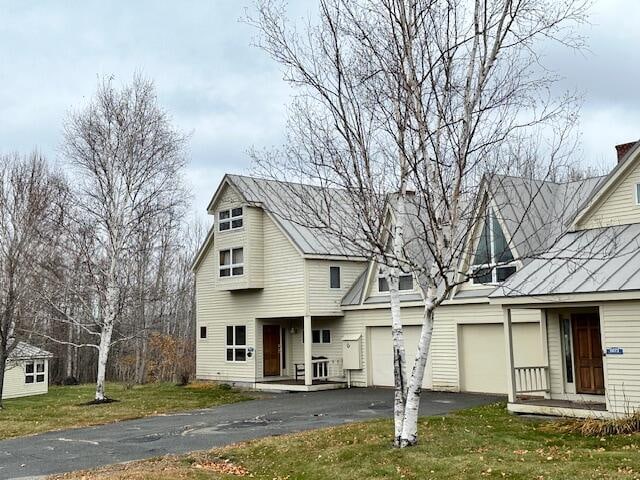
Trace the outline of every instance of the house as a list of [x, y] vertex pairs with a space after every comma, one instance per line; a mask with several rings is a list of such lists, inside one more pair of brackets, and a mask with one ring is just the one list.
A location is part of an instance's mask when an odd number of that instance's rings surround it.
[[24, 342], [19, 342], [8, 356], [4, 379], [2, 399], [5, 399], [44, 394], [48, 392], [48, 364], [49, 360], [53, 355], [46, 351], [37, 347]]
[[[483, 183], [475, 206], [488, 214], [468, 239], [467, 253], [460, 258], [461, 271], [488, 271], [460, 284], [436, 311], [432, 342], [423, 386], [428, 389], [507, 394], [511, 412], [575, 415], [620, 415], [640, 406], [640, 218], [640, 144], [628, 144], [616, 167], [608, 176], [561, 184], [501, 176]], [[393, 386], [393, 374], [388, 287], [376, 264], [359, 257], [330, 236], [304, 227], [282, 213], [289, 204], [279, 182], [226, 174], [207, 209], [217, 219], [195, 260], [197, 312], [197, 377], [259, 388], [302, 390], [343, 387], [346, 381], [355, 386]], [[402, 317], [409, 359], [417, 346], [424, 307], [412, 276], [401, 278]]]

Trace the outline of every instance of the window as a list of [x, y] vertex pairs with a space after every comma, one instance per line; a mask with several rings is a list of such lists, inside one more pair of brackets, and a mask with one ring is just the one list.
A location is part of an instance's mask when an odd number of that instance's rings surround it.
[[243, 207], [238, 207], [233, 209], [223, 210], [218, 213], [218, 217], [219, 231], [225, 231], [240, 228], [243, 226]]
[[[329, 329], [317, 329], [312, 331], [312, 344], [327, 344], [331, 343], [331, 333]], [[304, 334], [302, 339], [304, 344]]]
[[238, 325], [234, 326], [226, 326], [226, 360], [232, 362], [245, 362], [247, 357], [246, 338], [246, 326], [242, 325]]
[[25, 364], [25, 384], [42, 383], [45, 381], [45, 362], [42, 360], [34, 362], [29, 362]]
[[201, 326], [200, 329], [200, 339], [206, 339], [207, 337], [207, 327], [205, 326]]
[[635, 186], [635, 193], [636, 205], [640, 205], [640, 183], [637, 183]]
[[330, 267], [330, 288], [335, 289], [339, 289], [341, 285], [340, 274], [340, 267]]
[[486, 215], [473, 260], [472, 266], [473, 284], [485, 284], [500, 283], [504, 281], [516, 272], [516, 267], [514, 263], [514, 258], [501, 226], [493, 210], [489, 209]]
[[243, 275], [244, 271], [243, 248], [232, 248], [234, 249], [222, 250], [220, 252], [220, 266], [219, 273], [220, 277], [230, 277]]
[[[409, 274], [402, 273], [399, 278], [399, 291], [413, 290], [413, 275]], [[378, 292], [381, 293], [385, 292], [389, 292], [389, 286], [388, 282], [381, 269], [380, 268], [378, 276]]]

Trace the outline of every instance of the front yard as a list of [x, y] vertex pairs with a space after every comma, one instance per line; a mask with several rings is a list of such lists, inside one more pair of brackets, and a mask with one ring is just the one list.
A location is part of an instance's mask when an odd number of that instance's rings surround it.
[[87, 405], [93, 398], [95, 385], [65, 386], [52, 386], [47, 394], [3, 401], [5, 408], [0, 411], [0, 439], [68, 428], [102, 424], [121, 420], [137, 418], [155, 414], [209, 407], [242, 400], [249, 397], [239, 392], [207, 383], [197, 383], [182, 387], [167, 383], [157, 383], [127, 388], [123, 384], [109, 383], [106, 387], [107, 395], [117, 401], [112, 403], [97, 405]]
[[393, 425], [386, 419], [291, 435], [264, 439], [216, 450], [183, 456], [173, 456], [99, 469], [89, 472], [70, 474], [54, 478], [94, 480], [99, 479], [230, 479], [244, 476], [260, 479], [448, 479], [500, 478], [545, 480], [552, 479], [640, 479], [640, 434], [614, 437], [595, 438], [549, 433], [540, 421], [516, 417], [506, 413], [503, 405], [492, 405], [459, 412], [450, 416], [425, 419], [421, 421], [421, 444], [414, 448], [402, 450], [391, 449], [389, 445]]

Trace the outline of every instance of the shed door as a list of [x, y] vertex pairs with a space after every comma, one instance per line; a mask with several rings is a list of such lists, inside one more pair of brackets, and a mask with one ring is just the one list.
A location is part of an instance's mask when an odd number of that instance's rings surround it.
[[[394, 387], [393, 364], [393, 346], [390, 327], [369, 327], [369, 356], [371, 363], [371, 373], [372, 385]], [[408, 374], [410, 374], [414, 361], [420, 334], [421, 327], [417, 326], [405, 326], [404, 330], [407, 359], [407, 366]], [[429, 355], [423, 382], [423, 388], [428, 389], [432, 387], [431, 363]]]

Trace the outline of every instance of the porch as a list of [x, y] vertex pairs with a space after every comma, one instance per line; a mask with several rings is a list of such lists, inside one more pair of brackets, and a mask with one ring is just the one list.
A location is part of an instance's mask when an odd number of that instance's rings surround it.
[[304, 317], [278, 318], [264, 318], [256, 319], [256, 389], [272, 391], [315, 391], [342, 388], [347, 386], [342, 366], [342, 317], [316, 317], [306, 316]]
[[605, 384], [600, 313], [598, 307], [560, 307], [538, 308], [540, 312], [540, 343], [542, 362], [538, 365], [519, 366], [514, 360], [514, 340], [511, 308], [504, 305], [504, 330], [507, 360], [508, 382], [508, 410], [513, 413], [550, 415], [582, 418], [593, 417], [602, 418], [611, 416], [607, 403]]

